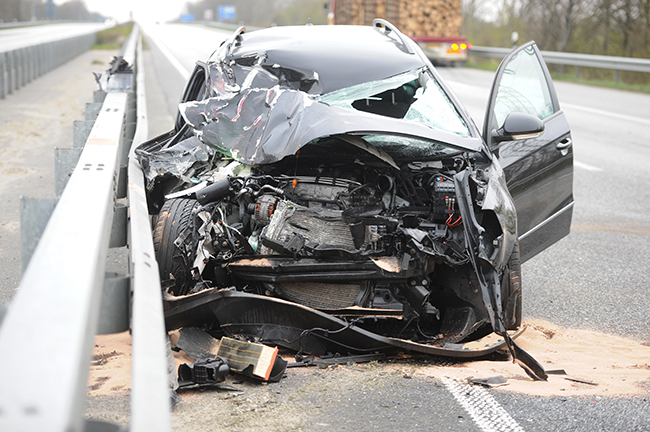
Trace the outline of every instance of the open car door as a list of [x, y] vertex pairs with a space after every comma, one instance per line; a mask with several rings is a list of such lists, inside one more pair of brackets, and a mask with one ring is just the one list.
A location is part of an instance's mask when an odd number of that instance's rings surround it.
[[[492, 88], [483, 126], [483, 137], [492, 151], [498, 158], [505, 172], [508, 187], [516, 206], [519, 239], [522, 263], [537, 254], [569, 233], [574, 202], [572, 193], [573, 175], [573, 152], [570, 128], [560, 107], [550, 74], [536, 45], [531, 41], [512, 51], [502, 62], [497, 72]], [[515, 130], [530, 131], [530, 122], [540, 124], [535, 134], [522, 133], [517, 135]]]

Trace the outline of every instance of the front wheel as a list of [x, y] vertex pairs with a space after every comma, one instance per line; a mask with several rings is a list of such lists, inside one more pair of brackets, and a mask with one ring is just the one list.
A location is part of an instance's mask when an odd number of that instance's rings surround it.
[[156, 259], [158, 261], [161, 283], [170, 285], [169, 292], [177, 296], [186, 294], [193, 288], [192, 270], [196, 253], [192, 246], [195, 229], [195, 216], [194, 211], [199, 205], [198, 201], [193, 199], [180, 198], [168, 200], [164, 203], [157, 218], [153, 233], [153, 240]]
[[521, 266], [519, 244], [517, 240], [514, 246], [508, 264], [504, 270], [502, 281], [502, 305], [505, 317], [504, 323], [506, 330], [514, 330], [520, 327], [522, 319], [522, 305]]

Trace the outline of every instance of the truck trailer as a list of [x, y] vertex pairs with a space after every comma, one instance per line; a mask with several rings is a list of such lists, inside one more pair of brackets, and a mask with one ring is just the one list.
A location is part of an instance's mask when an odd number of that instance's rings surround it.
[[374, 18], [383, 18], [397, 26], [401, 32], [410, 37], [417, 42], [433, 63], [437, 65], [463, 65], [467, 60], [470, 45], [465, 37], [461, 36], [462, 17], [461, 12], [461, 0], [332, 0], [331, 9], [334, 24], [351, 25], [371, 25]]

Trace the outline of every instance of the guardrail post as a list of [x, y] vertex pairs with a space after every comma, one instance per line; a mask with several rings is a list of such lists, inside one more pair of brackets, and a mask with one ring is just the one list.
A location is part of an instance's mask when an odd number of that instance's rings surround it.
[[14, 90], [18, 90], [22, 86], [23, 72], [22, 58], [22, 54], [20, 49], [13, 51], [14, 55], [15, 64], [16, 78]]
[[24, 273], [28, 266], [29, 262], [46, 226], [58, 200], [57, 198], [37, 198], [21, 197], [21, 201], [20, 205], [21, 211], [20, 229], [21, 239], [21, 272]]
[[99, 316], [98, 330], [96, 334], [110, 334], [123, 332], [129, 329], [129, 308], [124, 306], [129, 304], [130, 292], [130, 277], [113, 273], [107, 273], [103, 286], [102, 301], [102, 305]]
[[5, 98], [6, 96], [6, 56], [4, 52], [0, 52], [0, 98]]
[[15, 88], [16, 75], [15, 66], [15, 56], [13, 51], [6, 52], [7, 72], [7, 94], [12, 94]]
[[29, 83], [29, 61], [28, 48], [20, 48], [21, 57], [22, 79], [21, 83], [21, 87], [23, 87]]
[[54, 48], [54, 44], [53, 42], [49, 42], [45, 44], [45, 48], [46, 56], [47, 58], [45, 63], [46, 65], [46, 72], [48, 72], [53, 68]]
[[55, 168], [54, 172], [55, 180], [55, 188], [54, 192], [56, 197], [60, 197], [64, 190], [78, 162], [84, 147], [60, 148], [56, 148], [54, 148], [55, 156], [54, 160]]
[[29, 71], [28, 78], [28, 82], [31, 82], [37, 77], [36, 72], [36, 51], [34, 46], [27, 48], [28, 67]]

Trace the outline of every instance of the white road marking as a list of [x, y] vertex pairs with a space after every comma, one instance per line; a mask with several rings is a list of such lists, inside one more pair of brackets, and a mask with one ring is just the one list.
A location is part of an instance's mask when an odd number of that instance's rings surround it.
[[486, 432], [523, 432], [523, 429], [487, 391], [481, 387], [468, 385], [449, 378], [442, 379], [444, 385], [472, 418], [481, 431]]
[[456, 81], [451, 81], [446, 79], [445, 81], [450, 87], [454, 88], [475, 90], [479, 89], [487, 92], [490, 90], [489, 89], [460, 82]]
[[[650, 126], [650, 119], [641, 117], [634, 116], [627, 114], [618, 113], [584, 106], [561, 102], [560, 103], [560, 107], [584, 112], [614, 119], [645, 124]], [[484, 91], [488, 91], [489, 89], [456, 81], [444, 80], [453, 88], [471, 90], [478, 91], [476, 90]]]
[[176, 58], [166, 47], [160, 40], [149, 33], [148, 35], [150, 39], [160, 50], [163, 54], [170, 62], [186, 81], [190, 78], [190, 73]]
[[650, 125], [650, 119], [633, 116], [626, 114], [622, 114], [583, 106], [566, 103], [560, 103], [561, 108], [567, 108], [581, 111], [610, 118], [627, 121], [635, 122]]
[[602, 172], [603, 170], [604, 169], [595, 166], [584, 163], [574, 160], [574, 167], [580, 168], [588, 171], [597, 172]]

